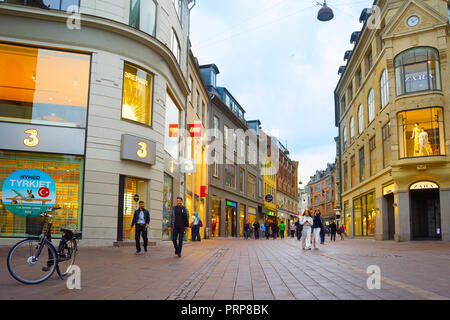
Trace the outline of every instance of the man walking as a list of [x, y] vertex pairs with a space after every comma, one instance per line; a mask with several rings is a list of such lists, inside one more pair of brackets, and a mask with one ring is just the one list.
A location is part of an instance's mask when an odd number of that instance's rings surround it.
[[258, 240], [259, 238], [259, 233], [260, 225], [256, 220], [255, 223], [253, 225], [254, 230], [255, 240]]
[[266, 237], [265, 236], [265, 230], [266, 226], [265, 228], [265, 223], [262, 223], [261, 226], [262, 238]]
[[249, 220], [246, 220], [243, 227], [244, 239], [247, 240], [248, 240], [249, 235], [250, 225], [248, 221]]
[[189, 227], [189, 213], [187, 208], [183, 204], [183, 200], [181, 197], [177, 197], [177, 206], [172, 207], [169, 220], [169, 231], [172, 231], [172, 238], [175, 250], [175, 255], [181, 258], [181, 254], [183, 242], [184, 234], [187, 227]]
[[333, 219], [330, 225], [330, 231], [331, 237], [330, 241], [336, 241], [337, 226], [334, 220]]
[[131, 228], [135, 227], [136, 252], [136, 254], [140, 254], [141, 252], [140, 239], [142, 234], [144, 251], [147, 252], [148, 241], [147, 230], [149, 228], [150, 220], [150, 216], [149, 211], [145, 209], [145, 205], [144, 201], [139, 201], [139, 208], [135, 210], [132, 222]]
[[281, 239], [284, 239], [284, 235], [286, 228], [286, 226], [284, 222], [283, 221], [279, 224], [279, 228]]
[[267, 220], [265, 224], [265, 230], [266, 240], [269, 240], [270, 237], [271, 223]]
[[313, 219], [313, 242], [314, 246], [313, 246], [317, 251], [319, 242], [321, 242], [321, 237], [320, 233], [321, 233], [323, 226], [323, 222], [320, 213], [320, 211], [316, 210]]

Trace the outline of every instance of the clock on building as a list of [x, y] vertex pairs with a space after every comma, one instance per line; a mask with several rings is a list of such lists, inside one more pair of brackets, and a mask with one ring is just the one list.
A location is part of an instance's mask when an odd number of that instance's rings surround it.
[[412, 27], [417, 26], [420, 20], [418, 16], [412, 15], [414, 16], [409, 17], [407, 21], [408, 26]]

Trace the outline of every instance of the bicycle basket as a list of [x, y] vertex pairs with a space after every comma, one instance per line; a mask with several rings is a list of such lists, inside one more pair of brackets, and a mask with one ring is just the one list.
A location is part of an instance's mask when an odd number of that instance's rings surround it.
[[45, 218], [41, 217], [31, 217], [27, 216], [26, 219], [26, 233], [30, 235], [40, 236], [42, 233], [45, 222]]

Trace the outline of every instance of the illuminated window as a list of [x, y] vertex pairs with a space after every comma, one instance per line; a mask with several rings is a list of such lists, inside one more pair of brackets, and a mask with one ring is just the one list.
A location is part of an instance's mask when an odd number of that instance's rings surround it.
[[85, 128], [86, 124], [90, 70], [90, 55], [37, 48], [4, 44], [0, 44], [0, 121], [7, 121], [34, 124], [39, 124]]
[[389, 88], [388, 73], [387, 69], [385, 69], [382, 74], [380, 82], [381, 96], [381, 107], [383, 108], [388, 104], [389, 100]]
[[439, 54], [436, 49], [428, 47], [419, 47], [410, 49], [398, 55], [395, 59], [397, 95], [401, 95], [411, 93], [432, 90], [441, 90], [441, 87]]
[[152, 122], [151, 116], [152, 110], [152, 84], [153, 76], [145, 71], [129, 64], [125, 63], [124, 70], [123, 98], [122, 107], [122, 118], [134, 121], [151, 126]]
[[373, 121], [375, 117], [375, 106], [374, 95], [374, 91], [375, 90], [371, 89], [368, 96], [368, 107], [369, 123]]
[[402, 112], [398, 114], [399, 136], [399, 140], [400, 158], [430, 156], [445, 155], [445, 142], [444, 131], [443, 112], [442, 108], [427, 108], [423, 109]]
[[156, 26], [157, 6], [154, 0], [131, 0], [130, 21], [130, 26], [131, 26], [147, 33], [155, 37], [156, 33]]
[[[0, 178], [1, 186], [9, 175], [16, 171], [26, 169], [30, 169], [42, 171], [48, 174], [55, 181], [57, 194], [55, 204], [63, 209], [53, 213], [54, 217], [52, 232], [52, 236], [61, 234], [60, 229], [64, 227], [80, 229], [82, 207], [81, 205], [84, 165], [84, 161], [82, 157], [68, 156], [60, 156], [43, 154], [0, 151]], [[9, 212], [5, 209], [4, 205], [0, 203], [0, 237], [25, 237], [26, 218], [17, 216]], [[2, 191], [0, 187], [0, 199]]]
[[370, 193], [360, 198], [355, 199], [353, 203], [354, 207], [354, 236], [375, 236], [375, 220], [376, 216], [375, 205], [375, 193]]

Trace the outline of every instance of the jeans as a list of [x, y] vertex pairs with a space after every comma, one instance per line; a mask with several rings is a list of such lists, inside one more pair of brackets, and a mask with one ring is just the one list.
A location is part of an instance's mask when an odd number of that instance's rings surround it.
[[249, 230], [244, 229], [244, 238], [247, 240], [249, 236]]
[[284, 239], [284, 236], [285, 230], [281, 230], [280, 233], [281, 240], [282, 239]]
[[136, 248], [137, 252], [141, 252], [140, 241], [141, 234], [144, 242], [143, 245], [144, 246], [144, 250], [147, 251], [148, 239], [147, 234], [148, 234], [147, 230], [146, 225], [140, 225], [136, 224], [135, 227], [135, 232]]
[[193, 225], [192, 232], [192, 241], [201, 241], [200, 234], [200, 227], [197, 223], [197, 225]]
[[336, 233], [331, 233], [331, 239], [329, 240], [333, 241], [336, 241]]
[[265, 236], [265, 230], [263, 230], [262, 233], [262, 238], [266, 237]]
[[324, 243], [325, 241], [325, 233], [321, 232], [320, 235], [321, 242]]
[[273, 239], [275, 240], [277, 237], [277, 232], [275, 231], [273, 231]]
[[256, 230], [254, 230], [255, 239], [259, 239], [259, 230], [254, 229]]
[[299, 230], [301, 229], [297, 229], [297, 240], [300, 240], [302, 236], [302, 231]]
[[184, 228], [182, 229], [173, 229], [172, 234], [172, 239], [174, 246], [176, 254], [181, 254], [185, 230]]

